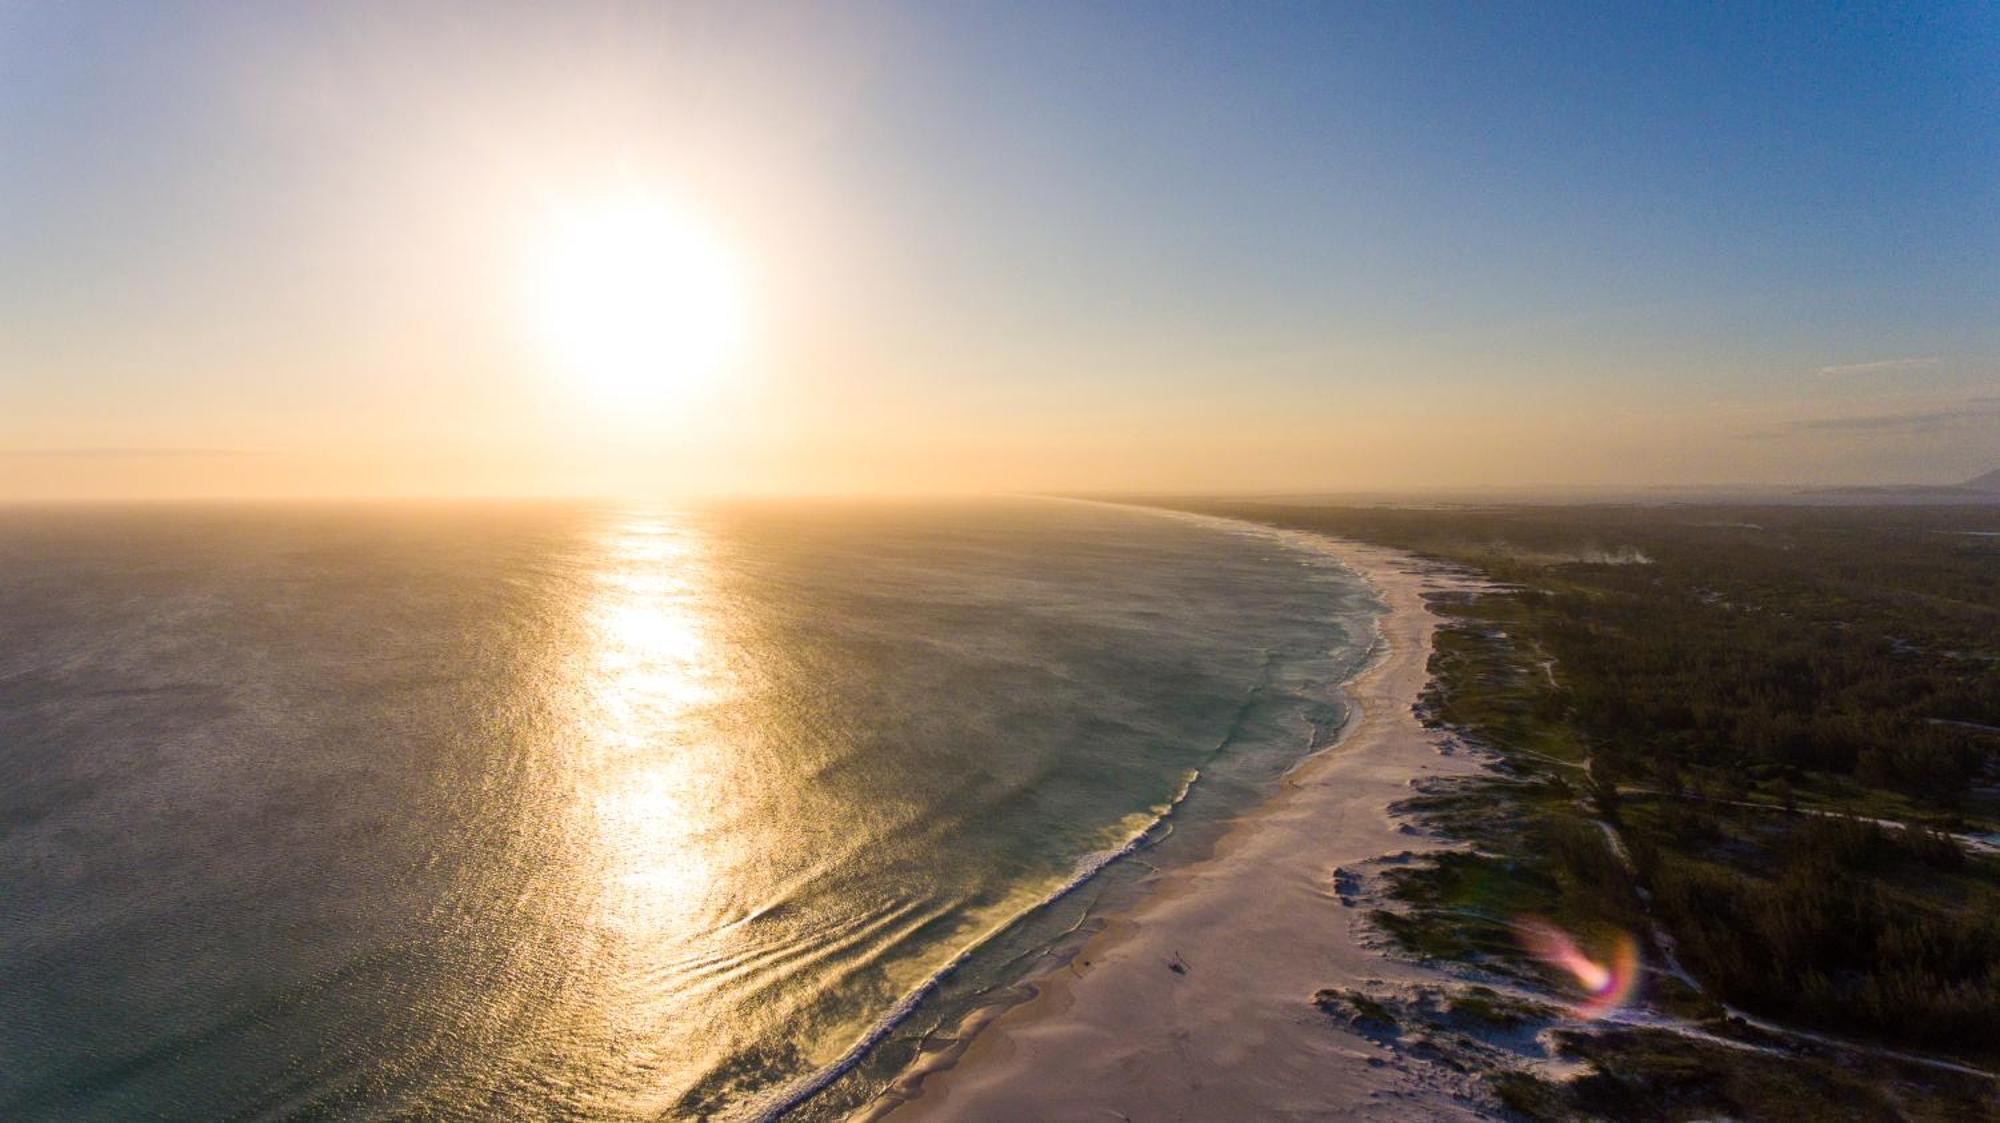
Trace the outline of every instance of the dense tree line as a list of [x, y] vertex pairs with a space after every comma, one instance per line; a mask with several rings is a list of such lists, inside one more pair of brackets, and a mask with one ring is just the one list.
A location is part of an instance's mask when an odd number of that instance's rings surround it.
[[1644, 777], [1662, 754], [1687, 766], [1750, 778], [1818, 772], [1903, 792], [1941, 809], [1961, 808], [1974, 786], [1993, 783], [2000, 731], [2000, 539], [1969, 532], [2000, 531], [2000, 510], [1985, 508], [1901, 509], [1735, 508], [1517, 508], [1498, 510], [1346, 509], [1211, 503], [1205, 509], [1391, 544], [1466, 563], [1526, 587], [1542, 624], [1538, 635], [1563, 668], [1564, 702], [1622, 778]]
[[1658, 845], [1634, 847], [1655, 907], [1675, 936], [1686, 964], [1725, 1000], [1775, 1016], [1947, 1051], [1989, 1055], [2000, 1046], [2000, 910], [1990, 908], [1991, 886], [1967, 895], [1965, 908], [1914, 900], [1912, 886], [1950, 886], [1935, 875], [1962, 868], [1965, 857], [1946, 835], [1886, 830], [1868, 822], [1804, 817], [1791, 830], [1776, 867], [1763, 877]]

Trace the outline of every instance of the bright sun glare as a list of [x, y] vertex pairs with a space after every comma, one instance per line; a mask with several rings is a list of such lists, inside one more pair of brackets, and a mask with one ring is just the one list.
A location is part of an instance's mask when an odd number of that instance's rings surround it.
[[740, 269], [727, 247], [699, 222], [658, 200], [622, 199], [564, 213], [553, 223], [532, 270], [534, 310], [550, 360], [574, 389], [597, 404], [621, 409], [654, 408], [682, 402], [716, 378], [739, 352], [743, 342], [745, 312]]

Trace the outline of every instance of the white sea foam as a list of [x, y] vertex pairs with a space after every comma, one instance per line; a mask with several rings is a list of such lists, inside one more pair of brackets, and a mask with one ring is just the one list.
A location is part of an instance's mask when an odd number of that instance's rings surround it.
[[1113, 864], [1154, 844], [1156, 831], [1168, 825], [1171, 817], [1185, 802], [1201, 779], [1200, 769], [1190, 769], [1175, 795], [1145, 824], [1116, 847], [1084, 856], [1068, 878], [1037, 900], [994, 925], [966, 945], [895, 1004], [832, 1063], [752, 1103], [745, 1118], [759, 1122], [775, 1120], [797, 1108], [862, 1063], [870, 1052], [917, 1011], [923, 1002], [989, 943], [1020, 923], [1065, 899]]

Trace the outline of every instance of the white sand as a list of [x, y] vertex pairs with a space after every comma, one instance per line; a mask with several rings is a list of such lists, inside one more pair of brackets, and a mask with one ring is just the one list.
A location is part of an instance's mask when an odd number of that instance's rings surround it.
[[1344, 908], [1335, 894], [1334, 873], [1380, 856], [1435, 845], [1399, 829], [1387, 807], [1410, 795], [1413, 778], [1471, 772], [1474, 760], [1439, 753], [1446, 736], [1423, 728], [1411, 712], [1423, 686], [1436, 618], [1424, 604], [1424, 593], [1468, 585], [1395, 551], [1342, 542], [1330, 546], [1372, 585], [1385, 604], [1377, 662], [1347, 688], [1358, 715], [1338, 745], [1305, 763], [1267, 804], [1231, 826], [1212, 858], [1162, 876], [1156, 888], [1084, 945], [1068, 966], [1031, 982], [1034, 997], [960, 1033], [962, 1048], [943, 1048], [874, 1105], [899, 1121], [933, 1118], [963, 1120], [1233, 1120], [1319, 1118], [1469, 1118], [1475, 1080], [1409, 1061], [1351, 1031], [1311, 1005], [1317, 989], [1403, 984], [1436, 976], [1375, 951], [1362, 906]]

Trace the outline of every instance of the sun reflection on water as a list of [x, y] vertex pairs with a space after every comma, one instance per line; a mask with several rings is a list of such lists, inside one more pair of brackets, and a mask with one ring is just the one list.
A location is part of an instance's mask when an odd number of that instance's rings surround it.
[[703, 542], [692, 530], [657, 517], [623, 521], [610, 531], [589, 619], [589, 740], [594, 766], [586, 805], [604, 866], [600, 921], [632, 939], [655, 941], [687, 936], [715, 887], [716, 871], [705, 837], [716, 825], [710, 818], [727, 797], [717, 747], [707, 740], [695, 714], [725, 693], [726, 677], [708, 613]]
[[853, 1044], [867, 1023], [930, 970], [929, 961], [897, 954], [907, 941], [951, 912], [952, 902], [866, 882], [857, 852], [878, 843], [899, 797], [883, 792], [867, 803], [813, 771], [844, 744], [772, 701], [769, 662], [778, 659], [756, 619], [730, 616], [723, 588], [737, 571], [696, 516], [647, 513], [608, 521], [588, 557], [566, 677], [570, 731], [560, 764], [570, 809], [563, 830], [567, 897], [575, 902], [574, 945], [587, 951], [589, 979], [572, 1015], [584, 1036], [568, 1049], [567, 1068], [593, 1087], [584, 1113], [606, 1118], [698, 1114], [772, 1093]]
[[704, 973], [707, 965], [731, 955], [732, 874], [750, 843], [731, 825], [749, 800], [743, 760], [721, 715], [733, 704], [735, 691], [714, 586], [713, 545], [697, 524], [676, 515], [624, 516], [607, 524], [592, 555], [571, 669], [574, 732], [564, 764], [572, 794], [569, 837], [575, 860], [579, 934], [592, 948], [595, 998], [586, 1014], [595, 1056], [575, 1058], [579, 1071], [621, 1073], [614, 1089], [595, 1076], [602, 1093], [589, 1112], [610, 1117], [655, 1117], [669, 1111], [692, 1079], [724, 1060], [739, 1034]]

